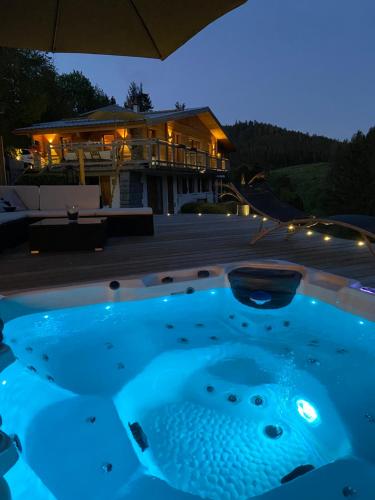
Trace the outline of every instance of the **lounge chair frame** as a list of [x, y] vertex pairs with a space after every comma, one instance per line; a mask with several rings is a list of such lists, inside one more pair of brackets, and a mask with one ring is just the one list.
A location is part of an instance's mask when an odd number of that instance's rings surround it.
[[371, 243], [371, 238], [375, 239], [375, 234], [361, 228], [352, 224], [341, 221], [338, 221], [334, 219], [324, 219], [313, 217], [315, 218], [311, 218], [291, 220], [287, 222], [274, 221], [276, 225], [266, 228], [261, 227], [257, 234], [251, 239], [250, 244], [254, 244], [261, 239], [275, 231], [281, 229], [287, 229], [291, 226], [295, 226], [293, 230], [288, 231], [287, 238], [292, 236], [301, 230], [313, 227], [319, 224], [328, 225], [336, 225], [350, 229], [356, 232], [360, 235], [371, 254], [375, 256], [375, 252]]
[[371, 242], [371, 240], [375, 240], [375, 233], [352, 223], [334, 218], [321, 218], [313, 216], [309, 216], [282, 221], [275, 218], [257, 208], [238, 190], [234, 184], [226, 184], [222, 187], [228, 188], [229, 192], [223, 193], [222, 196], [227, 195], [231, 195], [239, 201], [248, 204], [254, 212], [270, 221], [275, 222], [274, 226], [265, 228], [263, 219], [261, 219], [257, 234], [251, 239], [250, 243], [251, 245], [275, 231], [289, 228], [289, 226], [295, 227], [287, 233], [286, 238], [287, 239], [304, 229], [309, 229], [319, 224], [326, 225], [336, 225], [350, 229], [358, 233], [372, 255], [375, 256], [375, 251]]

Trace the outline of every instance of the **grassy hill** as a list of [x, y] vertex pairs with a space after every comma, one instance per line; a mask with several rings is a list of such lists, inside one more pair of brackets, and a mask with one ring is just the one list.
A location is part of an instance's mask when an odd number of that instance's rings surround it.
[[324, 215], [327, 185], [327, 177], [330, 172], [330, 165], [327, 163], [315, 163], [313, 164], [305, 164], [281, 168], [271, 171], [268, 178], [268, 181], [275, 192], [282, 200], [292, 204], [297, 207], [302, 209], [308, 213], [316, 215]]

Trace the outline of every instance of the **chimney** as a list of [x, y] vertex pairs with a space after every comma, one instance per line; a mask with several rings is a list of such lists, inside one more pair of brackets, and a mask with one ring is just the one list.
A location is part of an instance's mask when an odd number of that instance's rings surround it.
[[139, 111], [139, 105], [137, 104], [133, 104], [133, 112], [138, 113]]

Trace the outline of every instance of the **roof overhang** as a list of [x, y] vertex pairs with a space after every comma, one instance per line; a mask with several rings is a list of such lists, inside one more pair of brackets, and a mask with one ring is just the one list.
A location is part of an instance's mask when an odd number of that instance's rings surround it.
[[222, 126], [216, 117], [210, 109], [209, 110], [199, 115], [198, 115], [203, 124], [208, 128], [209, 128], [211, 132], [214, 136], [224, 147], [226, 151], [231, 152], [235, 151], [235, 147], [226, 134]]
[[230, 152], [235, 151], [235, 147], [231, 142], [219, 121], [209, 107], [203, 107], [178, 111], [174, 110], [157, 112], [139, 113], [128, 110], [114, 112], [110, 110], [100, 109], [94, 111], [90, 114], [81, 115], [89, 117], [37, 124], [27, 127], [16, 129], [13, 133], [17, 135], [39, 135], [56, 133], [103, 130], [112, 130], [115, 128], [121, 128], [138, 127], [144, 125], [152, 125], [182, 120], [186, 118], [197, 117], [217, 140], [226, 152]]
[[126, 128], [130, 126], [136, 127], [142, 125], [143, 120], [138, 120], [133, 122], [121, 120], [102, 120], [102, 122], [89, 123], [89, 121], [83, 123], [78, 121], [75, 123], [63, 124], [63, 122], [53, 125], [46, 123], [44, 127], [43, 124], [17, 129], [12, 132], [16, 135], [40, 135], [53, 133], [76, 132], [83, 131], [106, 130], [112, 130], [115, 128]]

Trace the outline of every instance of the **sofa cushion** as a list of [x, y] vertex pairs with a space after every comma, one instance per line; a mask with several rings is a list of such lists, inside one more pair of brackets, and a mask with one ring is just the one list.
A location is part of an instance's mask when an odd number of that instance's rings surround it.
[[20, 220], [28, 217], [28, 211], [17, 211], [15, 212], [1, 212], [0, 215], [0, 224], [11, 222], [16, 220]]
[[21, 199], [18, 195], [15, 189], [10, 190], [4, 194], [3, 198], [9, 205], [10, 206], [15, 207], [16, 211], [23, 211], [27, 209], [27, 208]]
[[82, 186], [40, 186], [40, 210], [66, 210], [66, 206], [73, 205], [78, 205], [80, 213], [82, 209], [98, 209], [100, 206], [100, 187], [97, 185], [86, 185]]
[[9, 206], [10, 205], [8, 201], [7, 201], [3, 198], [0, 197], [0, 214], [1, 212], [5, 212], [9, 211], [7, 209]]
[[104, 208], [95, 210], [95, 216], [105, 216], [109, 217], [111, 216], [134, 215], [152, 215], [153, 213], [151, 207], [142, 207], [138, 208]]
[[7, 194], [10, 192], [15, 191], [20, 199], [21, 199], [24, 205], [28, 209], [35, 209], [33, 210], [39, 209], [39, 186], [19, 186], [0, 186], [0, 197], [7, 199]]

